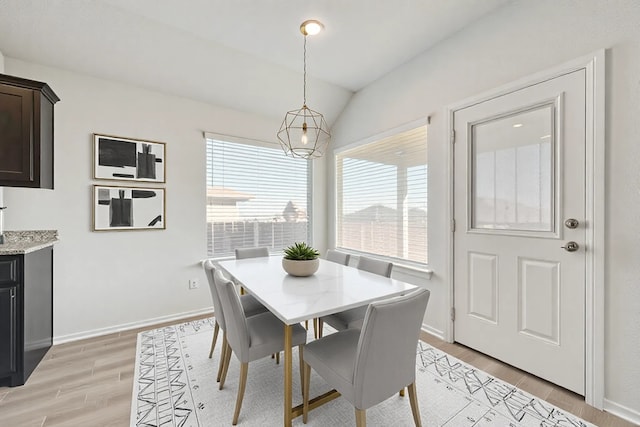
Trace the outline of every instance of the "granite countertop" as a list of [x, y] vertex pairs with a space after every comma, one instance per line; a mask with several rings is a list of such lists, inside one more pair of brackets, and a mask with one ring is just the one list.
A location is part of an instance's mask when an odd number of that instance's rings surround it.
[[58, 240], [58, 230], [30, 230], [28, 231], [4, 231], [4, 243], [0, 244], [0, 255], [9, 255], [24, 254], [36, 251], [54, 245]]

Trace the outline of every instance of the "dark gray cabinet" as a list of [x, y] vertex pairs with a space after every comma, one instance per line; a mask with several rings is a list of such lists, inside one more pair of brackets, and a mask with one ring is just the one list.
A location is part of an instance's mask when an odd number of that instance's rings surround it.
[[0, 255], [0, 383], [15, 386], [24, 384], [30, 375], [52, 345], [53, 324], [52, 311], [52, 277], [53, 251], [52, 246], [29, 253], [16, 255]]
[[53, 189], [53, 142], [54, 104], [60, 100], [46, 83], [0, 74], [0, 186], [42, 188]]
[[16, 372], [16, 358], [17, 354], [16, 349], [16, 322], [17, 318], [16, 307], [16, 302], [17, 286], [10, 285], [6, 287], [0, 287], [0, 344], [0, 372], [13, 376]]

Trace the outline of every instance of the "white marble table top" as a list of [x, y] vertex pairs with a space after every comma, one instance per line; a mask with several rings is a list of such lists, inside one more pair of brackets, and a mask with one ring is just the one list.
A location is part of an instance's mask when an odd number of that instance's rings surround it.
[[217, 262], [219, 266], [254, 296], [284, 323], [291, 324], [365, 305], [374, 301], [403, 294], [418, 288], [414, 285], [392, 279], [321, 259], [318, 271], [311, 277], [296, 277], [288, 275], [282, 268], [282, 258], [278, 256]]

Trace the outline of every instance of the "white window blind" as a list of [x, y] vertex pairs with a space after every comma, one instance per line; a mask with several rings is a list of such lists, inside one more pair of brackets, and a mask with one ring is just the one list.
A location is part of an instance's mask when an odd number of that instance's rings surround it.
[[345, 249], [423, 264], [428, 262], [427, 251], [427, 132], [426, 125], [382, 139], [340, 152], [336, 156], [337, 200], [337, 246]]
[[295, 242], [305, 241], [309, 243], [310, 235], [309, 201], [310, 166], [307, 160], [287, 157], [280, 147], [271, 144], [254, 142], [230, 137], [226, 140], [207, 137], [207, 233], [208, 255], [212, 257], [232, 256], [236, 248], [266, 246], [273, 252], [278, 252]]

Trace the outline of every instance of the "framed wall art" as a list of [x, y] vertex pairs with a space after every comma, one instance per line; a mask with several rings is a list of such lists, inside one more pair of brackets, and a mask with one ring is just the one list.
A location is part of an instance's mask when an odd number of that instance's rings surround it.
[[93, 231], [165, 229], [165, 188], [143, 188], [93, 185]]
[[94, 134], [94, 179], [101, 179], [164, 183], [166, 167], [165, 150], [166, 143], [111, 136], [107, 135]]

